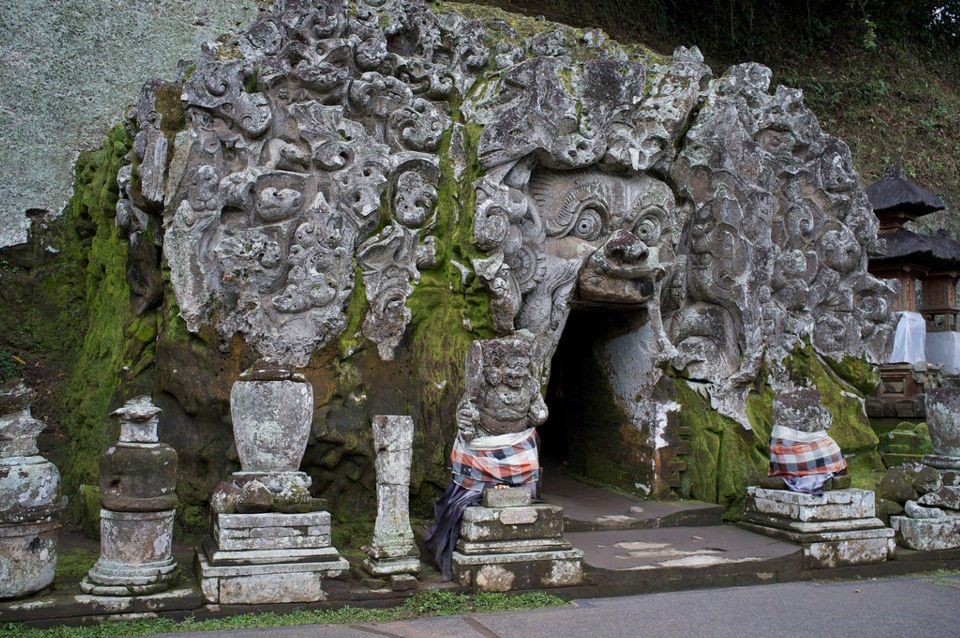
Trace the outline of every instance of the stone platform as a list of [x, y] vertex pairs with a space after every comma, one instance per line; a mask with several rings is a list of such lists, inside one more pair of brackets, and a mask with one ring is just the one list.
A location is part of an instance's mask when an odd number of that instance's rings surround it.
[[894, 532], [875, 516], [875, 494], [871, 491], [852, 489], [829, 491], [819, 496], [788, 491], [749, 487], [745, 513], [739, 525], [744, 529], [801, 545], [803, 549], [803, 568], [816, 569], [853, 565], [879, 563], [893, 557], [895, 549]]
[[245, 514], [213, 514], [211, 534], [197, 550], [195, 560], [203, 597], [209, 603], [242, 604], [314, 602], [326, 599], [325, 581], [340, 578], [348, 572], [350, 566], [330, 543], [330, 515], [327, 511], [295, 514], [271, 513]]
[[460, 538], [452, 558], [454, 582], [484, 591], [508, 591], [518, 589], [567, 586], [579, 584], [583, 579], [582, 553], [563, 538], [563, 509], [557, 505], [531, 504], [529, 491], [521, 487], [507, 490], [487, 490], [484, 495], [484, 503], [501, 507], [476, 506], [465, 509], [461, 525]]
[[663, 527], [720, 525], [723, 507], [715, 504], [689, 500], [675, 501], [661, 501], [647, 500], [606, 487], [593, 486], [571, 476], [563, 468], [547, 467], [544, 471], [544, 476], [541, 488], [541, 497], [543, 501], [562, 507], [564, 516], [564, 529], [568, 532], [638, 529], [651, 529]]

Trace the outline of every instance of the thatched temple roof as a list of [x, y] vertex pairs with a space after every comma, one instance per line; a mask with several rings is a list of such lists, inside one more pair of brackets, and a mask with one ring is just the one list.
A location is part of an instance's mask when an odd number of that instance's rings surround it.
[[883, 236], [886, 242], [886, 252], [885, 256], [871, 258], [872, 263], [912, 262], [943, 270], [960, 269], [960, 242], [953, 240], [942, 230], [933, 235], [924, 235], [915, 233], [905, 229], [899, 229]]
[[917, 217], [941, 210], [945, 207], [943, 200], [931, 191], [913, 182], [907, 178], [901, 166], [890, 166], [883, 178], [867, 187], [865, 191], [875, 213], [879, 216], [882, 212], [895, 209], [905, 212], [912, 213], [911, 217]]

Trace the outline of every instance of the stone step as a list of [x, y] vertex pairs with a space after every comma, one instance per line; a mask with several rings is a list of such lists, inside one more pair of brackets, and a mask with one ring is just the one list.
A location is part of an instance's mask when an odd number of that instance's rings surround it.
[[664, 527], [721, 525], [723, 507], [715, 504], [687, 500], [667, 501], [648, 500], [609, 488], [591, 485], [577, 480], [562, 472], [551, 472], [546, 475], [541, 488], [541, 500], [564, 508], [564, 530], [570, 532], [581, 532], [636, 529], [654, 529]]
[[599, 586], [623, 586], [647, 584], [658, 590], [705, 586], [706, 581], [716, 584], [789, 580], [799, 576], [801, 565], [801, 551], [798, 546], [740, 529], [732, 524], [709, 526], [579, 532], [568, 533], [567, 539], [584, 553], [584, 562], [590, 578]]

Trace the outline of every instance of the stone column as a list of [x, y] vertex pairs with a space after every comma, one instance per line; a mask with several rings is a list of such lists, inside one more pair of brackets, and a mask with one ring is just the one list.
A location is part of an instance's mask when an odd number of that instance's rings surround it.
[[20, 380], [13, 380], [0, 387], [0, 491], [0, 598], [21, 597], [38, 591], [51, 584], [54, 578], [57, 555], [57, 532], [65, 500], [60, 494], [60, 476], [56, 467], [38, 453], [36, 438], [45, 426], [31, 415], [30, 404], [36, 394]]
[[420, 569], [419, 557], [409, 519], [409, 492], [414, 424], [412, 417], [396, 415], [375, 415], [372, 422], [376, 461], [378, 509], [373, 538], [364, 566], [374, 576], [390, 575], [394, 588], [405, 582], [411, 584], [410, 579], [392, 578], [397, 575], [418, 573]]
[[88, 594], [108, 596], [124, 596], [145, 595], [163, 591], [173, 586], [179, 578], [179, 569], [172, 556], [172, 531], [176, 504], [177, 454], [173, 448], [158, 441], [157, 432], [159, 410], [146, 395], [131, 400], [110, 415], [121, 421], [119, 441], [104, 452], [100, 461], [100, 485], [102, 497], [101, 522], [101, 556], [81, 582], [81, 589]]

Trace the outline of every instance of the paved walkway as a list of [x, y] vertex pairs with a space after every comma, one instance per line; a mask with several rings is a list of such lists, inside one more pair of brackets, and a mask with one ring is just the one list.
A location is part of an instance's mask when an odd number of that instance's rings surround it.
[[458, 617], [424, 619], [375, 625], [331, 626], [318, 625], [259, 630], [178, 634], [178, 638], [299, 638], [446, 637], [457, 638], [612, 638], [616, 637], [753, 638], [808, 638], [816, 636], [882, 636], [920, 638], [960, 637], [960, 576], [953, 575], [823, 583], [805, 582], [574, 601], [570, 607]]

